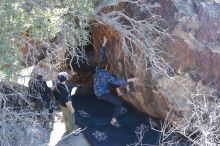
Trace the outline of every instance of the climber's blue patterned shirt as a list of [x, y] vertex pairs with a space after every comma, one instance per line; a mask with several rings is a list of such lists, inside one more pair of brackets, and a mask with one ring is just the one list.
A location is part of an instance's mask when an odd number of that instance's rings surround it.
[[[107, 71], [106, 70], [102, 69], [97, 66], [96, 69], [96, 71], [94, 81], [94, 91], [96, 96], [100, 96], [106, 93], [110, 93], [109, 86], [109, 84], [119, 85], [126, 84], [127, 82], [127, 80], [123, 80], [119, 79], [111, 74]], [[105, 49], [103, 46], [100, 50], [99, 62], [100, 64], [105, 62]]]
[[98, 67], [96, 67], [96, 72], [94, 80], [94, 91], [96, 96], [100, 96], [106, 93], [110, 93], [109, 86], [109, 84], [120, 85], [127, 84], [127, 80], [123, 80], [119, 79], [111, 74], [107, 71], [105, 71], [105, 70]]

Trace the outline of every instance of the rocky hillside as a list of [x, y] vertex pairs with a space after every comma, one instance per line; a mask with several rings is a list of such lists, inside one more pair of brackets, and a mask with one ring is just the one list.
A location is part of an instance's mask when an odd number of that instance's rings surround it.
[[[139, 83], [134, 85], [130, 85], [129, 93], [122, 95], [124, 99], [133, 105], [139, 110], [156, 117], [165, 118], [168, 112], [171, 108], [177, 116], [181, 116], [190, 110], [191, 105], [189, 104], [193, 98], [201, 98], [201, 95], [218, 95], [220, 88], [220, 3], [216, 0], [193, 0], [189, 1], [175, 0], [139, 0], [131, 1], [127, 0], [109, 1], [94, 0], [95, 8], [95, 18], [90, 22], [93, 48], [91, 44], [86, 49], [86, 54], [88, 59], [88, 63], [81, 63], [80, 67], [72, 62], [72, 67], [79, 74], [74, 74], [72, 78], [72, 82], [79, 84], [83, 82], [83, 84], [88, 84], [88, 90], [92, 89], [92, 79], [95, 65], [98, 61], [99, 50], [103, 36], [107, 36], [108, 40], [106, 54], [109, 70], [121, 78], [126, 78], [136, 76], [140, 79]], [[32, 42], [33, 45], [22, 48], [22, 52], [24, 56], [23, 60], [32, 65], [38, 62], [44, 64], [42, 60], [48, 50], [44, 46], [38, 45], [38, 43]], [[59, 37], [50, 41], [59, 45]], [[62, 51], [55, 53], [62, 57], [65, 52]], [[56, 59], [52, 61], [58, 66]]]

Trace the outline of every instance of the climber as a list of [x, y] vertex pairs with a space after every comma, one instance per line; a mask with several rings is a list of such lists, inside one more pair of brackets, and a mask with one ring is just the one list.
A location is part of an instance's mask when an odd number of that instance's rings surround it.
[[117, 96], [114, 95], [110, 93], [109, 84], [117, 85], [121, 85], [126, 84], [130, 82], [134, 82], [137, 81], [137, 78], [121, 79], [119, 79], [115, 76], [104, 69], [106, 65], [105, 64], [105, 48], [107, 41], [107, 37], [104, 37], [103, 40], [102, 48], [100, 49], [100, 53], [99, 64], [96, 68], [96, 70], [94, 80], [94, 92], [98, 99], [103, 100], [115, 106], [114, 114], [113, 115], [111, 122], [110, 122], [112, 126], [116, 127], [120, 127], [121, 126], [118, 122], [117, 119], [120, 115], [122, 112], [123, 107], [122, 103]]
[[[66, 131], [67, 133], [71, 133], [76, 128], [75, 125], [75, 115], [74, 113], [75, 111], [72, 105], [72, 103], [69, 90], [66, 84], [66, 80], [68, 80], [68, 73], [66, 72], [60, 72], [58, 75], [58, 82], [60, 83], [57, 83], [55, 89], [57, 98], [60, 105], [61, 110], [63, 114], [65, 125]], [[76, 133], [75, 135], [77, 135]]]

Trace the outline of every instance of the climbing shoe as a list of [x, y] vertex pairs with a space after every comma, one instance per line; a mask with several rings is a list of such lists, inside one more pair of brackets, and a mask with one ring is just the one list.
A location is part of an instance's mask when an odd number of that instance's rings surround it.
[[120, 128], [122, 126], [117, 122], [113, 122], [115, 123], [111, 122], [111, 124], [113, 127]]

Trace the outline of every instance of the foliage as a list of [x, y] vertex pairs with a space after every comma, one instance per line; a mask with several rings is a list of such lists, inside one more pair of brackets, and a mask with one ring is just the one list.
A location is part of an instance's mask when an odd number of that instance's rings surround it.
[[[192, 100], [189, 101], [189, 103], [192, 107], [190, 113], [178, 118], [175, 117], [172, 111], [171, 111], [167, 114], [167, 118], [166, 118], [161, 131], [162, 134], [161, 145], [166, 146], [172, 146], [181, 145], [181, 139], [186, 138], [191, 146], [201, 146], [199, 145], [207, 146], [211, 146], [220, 144], [220, 130], [219, 126], [220, 122], [220, 106], [219, 104], [220, 102], [217, 96], [210, 91], [209, 93], [203, 93], [199, 92], [196, 94], [192, 94]], [[180, 134], [180, 137], [175, 137]]]
[[[46, 44], [61, 31], [64, 44], [63, 48], [74, 48], [79, 45], [83, 45], [87, 43], [88, 33], [85, 28], [88, 27], [88, 18], [92, 16], [93, 12], [92, 3], [88, 0], [46, 0], [48, 1], [40, 0], [2, 0], [0, 4], [0, 66], [1, 74], [5, 75], [9, 78], [13, 77], [17, 71], [20, 67], [19, 59], [21, 58], [20, 48], [25, 45], [27, 45], [30, 40], [38, 41]], [[76, 24], [76, 19], [78, 20], [78, 24]]]
[[[0, 80], [4, 80], [5, 84], [1, 83], [0, 86], [0, 109], [1, 107], [0, 116], [0, 145], [38, 145], [47, 142], [49, 134], [47, 127], [44, 127], [45, 121], [48, 121], [48, 109], [42, 109], [38, 112], [35, 108], [44, 103], [37, 104], [31, 100], [39, 97], [31, 97], [27, 91], [27, 88], [20, 86], [15, 87], [10, 85], [12, 83], [7, 81], [12, 81], [17, 78], [18, 72], [22, 67], [21, 65], [22, 55], [20, 49], [23, 47], [28, 47], [28, 53], [27, 55], [32, 57], [31, 59], [35, 60], [35, 57], [30, 50], [36, 47], [31, 42], [45, 46], [46, 57], [52, 60], [56, 56], [58, 51], [62, 52], [71, 53], [72, 57], [76, 56], [83, 57], [83, 47], [88, 41], [89, 33], [88, 31], [89, 23], [89, 18], [93, 16], [93, 11], [92, 2], [88, 0], [8, 0], [1, 0], [0, 5]], [[60, 39], [59, 44], [56, 44], [50, 40], [59, 37]], [[61, 59], [58, 63], [65, 61]]]

